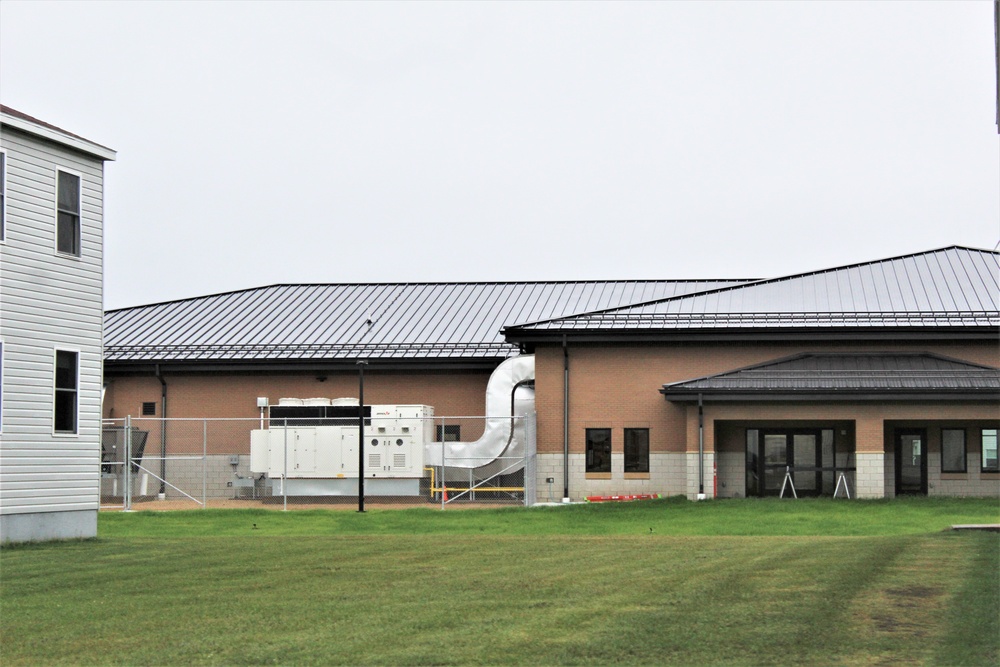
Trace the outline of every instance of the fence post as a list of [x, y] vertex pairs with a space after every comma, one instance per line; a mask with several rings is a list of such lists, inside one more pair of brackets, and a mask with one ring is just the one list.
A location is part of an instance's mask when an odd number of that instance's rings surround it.
[[282, 479], [283, 511], [287, 511], [287, 450], [288, 440], [287, 419], [285, 419], [283, 423], [283, 428], [284, 442], [283, 453], [284, 457]]
[[124, 492], [123, 503], [123, 511], [131, 511], [131, 469], [132, 449], [131, 445], [132, 439], [132, 434], [131, 415], [127, 415], [125, 422], [125, 433], [124, 442], [125, 452], [123, 474], [124, 472], [123, 480]]
[[203, 445], [202, 468], [202, 509], [207, 508], [207, 423], [207, 419], [203, 421]]
[[441, 425], [441, 448], [442, 446], [441, 459], [442, 463], [441, 468], [441, 478], [440, 482], [441, 496], [441, 509], [444, 510], [445, 508], [447, 494], [446, 493], [446, 471], [445, 458], [446, 454], [445, 431], [445, 421], [442, 416]]

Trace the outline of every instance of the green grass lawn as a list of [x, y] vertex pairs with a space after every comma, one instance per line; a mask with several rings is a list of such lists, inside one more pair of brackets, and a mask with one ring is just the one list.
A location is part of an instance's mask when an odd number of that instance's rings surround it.
[[14, 547], [0, 550], [0, 659], [3, 665], [73, 664], [166, 665], [209, 664], [489, 665], [493, 664], [862, 665], [927, 664], [995, 666], [1000, 658], [1000, 539], [997, 534], [945, 532], [950, 523], [1000, 523], [1000, 505], [994, 500], [920, 499], [876, 502], [739, 500], [691, 503], [672, 500], [614, 505], [468, 511], [402, 510], [281, 512], [270, 510], [102, 513], [98, 540]]

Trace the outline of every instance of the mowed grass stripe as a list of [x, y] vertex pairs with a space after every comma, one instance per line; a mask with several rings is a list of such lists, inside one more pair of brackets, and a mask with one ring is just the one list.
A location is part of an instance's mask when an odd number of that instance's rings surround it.
[[650, 501], [548, 507], [463, 510], [430, 507], [394, 510], [371, 510], [363, 515], [351, 510], [310, 510], [283, 512], [278, 509], [233, 510], [213, 509], [173, 512], [101, 512], [98, 533], [103, 537], [144, 536], [184, 536], [359, 535], [450, 534], [497, 535], [756, 535], [872, 535], [924, 534], [947, 529], [951, 524], [1000, 523], [1000, 504], [994, 499], [915, 498], [869, 501], [850, 501], [825, 498], [796, 500], [756, 499], [690, 502], [681, 497]]
[[[123, 538], [3, 550], [3, 664], [700, 664], [859, 664], [925, 662], [951, 630], [945, 621], [984, 544], [997, 545], [997, 538], [947, 535], [879, 537], [673, 537], [656, 536], [563, 536], [390, 535], [330, 537]], [[930, 576], [942, 603], [927, 619], [934, 631], [897, 638], [876, 636], [861, 609], [877, 609], [885, 592], [927, 585]]]

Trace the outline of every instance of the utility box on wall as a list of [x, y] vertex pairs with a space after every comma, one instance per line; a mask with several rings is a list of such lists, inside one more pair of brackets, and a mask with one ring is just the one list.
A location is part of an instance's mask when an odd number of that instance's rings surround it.
[[[357, 401], [352, 399], [281, 399], [279, 405], [271, 407], [268, 428], [251, 431], [251, 472], [258, 474], [263, 473], [276, 482], [275, 493], [286, 492], [282, 480], [287, 480], [287, 493], [291, 495], [353, 495], [357, 493], [359, 433]], [[420, 481], [424, 476], [424, 448], [433, 438], [433, 407], [420, 405], [365, 405], [365, 446], [364, 471], [366, 492], [375, 495], [420, 495]]]

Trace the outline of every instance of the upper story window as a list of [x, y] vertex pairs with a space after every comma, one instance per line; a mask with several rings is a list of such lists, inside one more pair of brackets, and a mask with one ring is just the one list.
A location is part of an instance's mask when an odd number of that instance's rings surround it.
[[71, 351], [56, 350], [55, 371], [54, 429], [56, 433], [77, 434], [78, 416], [78, 387], [79, 353]]
[[76, 256], [80, 256], [81, 237], [81, 216], [80, 177], [59, 170], [57, 188], [57, 217], [56, 244], [58, 252]]

